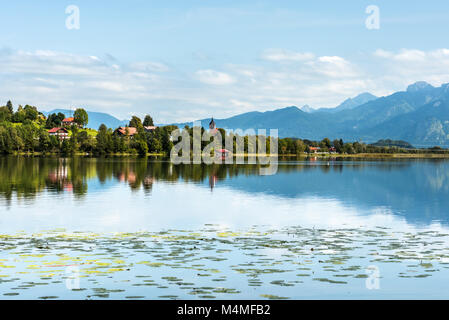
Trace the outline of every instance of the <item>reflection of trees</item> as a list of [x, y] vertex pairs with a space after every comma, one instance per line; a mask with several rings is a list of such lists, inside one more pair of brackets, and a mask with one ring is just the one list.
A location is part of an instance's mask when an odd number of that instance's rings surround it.
[[[109, 181], [116, 181], [127, 184], [133, 190], [141, 190], [151, 192], [154, 181], [206, 183], [212, 188], [223, 180], [241, 176], [259, 175], [260, 165], [239, 164], [219, 165], [174, 165], [168, 161], [161, 161], [156, 159], [138, 158], [41, 158], [19, 157], [0, 157], [0, 197], [10, 200], [15, 193], [19, 198], [23, 197], [31, 198], [45, 189], [57, 193], [69, 192], [80, 198], [87, 193], [89, 179], [98, 179], [103, 185]], [[316, 161], [291, 161], [278, 165], [278, 173], [319, 171], [327, 175], [332, 172], [341, 173], [347, 168], [353, 171], [365, 170], [367, 166], [376, 166], [376, 170], [395, 171], [408, 168], [413, 162], [407, 161], [394, 163], [389, 162], [373, 164], [373, 162], [337, 161], [332, 159], [328, 162]], [[441, 172], [435, 177], [430, 171], [426, 175], [428, 179], [427, 185], [434, 189], [448, 187], [449, 174], [440, 174], [447, 172], [442, 164]]]
[[18, 198], [33, 198], [37, 194], [45, 189], [53, 193], [70, 192], [77, 196], [83, 196], [87, 191], [87, 178], [93, 174], [88, 172], [89, 164], [81, 159], [46, 158], [20, 157], [0, 157], [0, 196], [7, 200], [11, 200], [13, 194], [16, 194]]
[[[214, 182], [242, 175], [258, 175], [259, 165], [174, 165], [168, 161], [160, 161], [151, 159], [133, 158], [84, 158], [80, 157], [68, 158], [51, 158], [17, 157], [7, 156], [9, 157], [0, 157], [0, 197], [11, 200], [13, 193], [20, 197], [31, 198], [44, 190], [54, 193], [70, 192], [79, 197], [87, 193], [88, 179], [97, 179], [103, 184], [109, 181], [116, 181], [127, 183], [132, 190], [142, 189], [150, 193], [154, 182], [159, 180], [169, 182], [188, 182], [201, 183], [212, 177]], [[283, 171], [298, 170], [293, 167], [279, 168]]]
[[53, 159], [47, 159], [45, 160], [37, 158], [15, 157], [0, 157], [0, 196], [10, 201], [14, 192], [18, 198], [26, 198], [33, 197], [38, 192], [42, 191], [47, 186], [47, 179], [51, 171], [55, 164]]

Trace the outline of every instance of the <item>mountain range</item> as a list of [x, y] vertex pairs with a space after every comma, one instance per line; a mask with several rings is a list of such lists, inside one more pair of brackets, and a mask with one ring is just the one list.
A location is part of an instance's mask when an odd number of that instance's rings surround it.
[[[407, 90], [398, 92], [382, 97], [377, 97], [369, 93], [363, 93], [353, 98], [349, 98], [336, 107], [315, 109], [307, 105], [299, 108], [294, 106], [263, 112], [256, 111], [244, 113], [225, 119], [214, 119], [217, 127], [228, 129], [279, 129], [279, 137], [294, 137], [312, 140], [320, 140], [326, 137], [333, 139], [342, 139], [346, 141], [361, 141], [367, 143], [373, 143], [382, 139], [402, 140], [419, 147], [440, 146], [449, 147], [449, 83], [436, 87], [421, 81], [408, 86]], [[87, 111], [89, 116], [89, 128], [97, 129], [102, 123], [111, 128], [128, 125], [128, 120], [120, 120], [113, 116], [105, 113]], [[64, 109], [56, 109], [43, 114], [63, 112], [67, 117], [72, 115], [72, 111]], [[199, 120], [203, 127], [208, 127], [211, 118]], [[173, 123], [181, 128], [186, 125], [193, 126], [189, 123]]]
[[[341, 138], [346, 141], [362, 141], [366, 143], [372, 143], [382, 139], [389, 139], [406, 141], [418, 147], [439, 146], [449, 146], [449, 83], [436, 87], [421, 81], [408, 86], [407, 90], [394, 93], [388, 96], [377, 97], [367, 92], [345, 101], [335, 108], [313, 109], [307, 105], [301, 108], [293, 106], [266, 112], [249, 112], [224, 119], [214, 119], [217, 127], [228, 129], [279, 129], [279, 137], [295, 137], [313, 140], [320, 140], [326, 137], [333, 139]], [[203, 126], [207, 127], [211, 118], [199, 120]], [[179, 123], [178, 126], [183, 127], [193, 123]]]

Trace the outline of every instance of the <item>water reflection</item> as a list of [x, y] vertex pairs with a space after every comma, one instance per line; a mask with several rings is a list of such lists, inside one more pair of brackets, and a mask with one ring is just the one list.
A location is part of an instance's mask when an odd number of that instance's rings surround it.
[[[254, 199], [275, 211], [289, 210], [294, 217], [299, 212], [304, 212], [308, 206], [313, 205], [317, 215], [324, 221], [328, 217], [334, 217], [355, 211], [360, 215], [386, 212], [405, 219], [408, 223], [429, 225], [435, 222], [449, 225], [449, 162], [441, 160], [361, 161], [342, 161], [337, 159], [326, 161], [311, 159], [304, 161], [281, 161], [276, 176], [259, 176], [259, 165], [175, 165], [161, 159], [111, 158], [96, 159], [90, 158], [50, 158], [0, 157], [0, 207], [17, 209], [14, 199], [25, 199], [31, 208], [37, 210], [39, 202], [47, 196], [69, 194], [77, 201], [84, 202], [87, 208], [91, 208], [89, 194], [103, 194], [103, 200], [114, 203], [121, 200], [114, 198], [114, 188], [120, 187], [122, 199], [126, 191], [123, 186], [133, 193], [141, 192], [149, 197], [158, 181], [161, 186], [172, 186], [171, 190], [188, 195], [189, 204], [183, 203], [183, 209], [189, 211], [195, 201], [203, 201], [205, 207], [214, 206], [217, 201], [222, 202], [221, 207], [227, 207], [223, 203], [237, 198], [241, 200], [240, 206], [227, 210], [239, 210], [249, 198]], [[201, 198], [197, 188], [209, 189], [215, 198]], [[254, 210], [264, 210], [264, 208], [252, 209], [245, 208], [245, 215], [252, 216]], [[144, 206], [134, 199], [127, 206]], [[146, 207], [159, 207], [154, 203], [145, 203]], [[171, 203], [163, 205], [167, 208], [175, 205]], [[335, 210], [335, 203], [339, 205], [339, 210]], [[224, 195], [225, 190], [230, 197]], [[268, 216], [269, 212], [261, 212]]]
[[[34, 298], [51, 297], [84, 299], [88, 297], [121, 299], [138, 296], [150, 298], [228, 298], [257, 299], [270, 297], [315, 298], [447, 298], [447, 290], [442, 286], [448, 274], [449, 244], [448, 212], [449, 202], [449, 161], [319, 161], [315, 159], [281, 162], [276, 176], [259, 176], [259, 167], [248, 165], [197, 166], [189, 165], [176, 166], [160, 159], [109, 158], [105, 159], [77, 158], [64, 159], [50, 158], [0, 157], [0, 235], [2, 239], [0, 289], [7, 297]], [[59, 266], [68, 264], [80, 266], [83, 290], [66, 290], [65, 284], [66, 271]], [[375, 265], [381, 270], [381, 290], [366, 290], [366, 268]]]

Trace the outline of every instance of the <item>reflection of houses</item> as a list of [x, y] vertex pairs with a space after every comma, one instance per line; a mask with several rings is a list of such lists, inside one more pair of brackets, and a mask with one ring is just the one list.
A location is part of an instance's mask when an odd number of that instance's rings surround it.
[[144, 178], [143, 182], [144, 186], [148, 187], [153, 185], [154, 182], [154, 178], [150, 176], [148, 176]]
[[51, 182], [57, 182], [61, 180], [64, 180], [68, 178], [68, 171], [66, 166], [62, 166], [56, 169], [55, 169], [49, 173], [48, 177]]
[[119, 173], [117, 177], [120, 182], [125, 182], [126, 180], [129, 184], [133, 184], [137, 181], [136, 176], [134, 172], [130, 171], [131, 172], [123, 172]]
[[209, 185], [212, 192], [216, 184], [217, 178], [215, 175], [211, 174], [209, 177]]
[[48, 175], [48, 179], [52, 184], [59, 185], [63, 190], [68, 191], [72, 191], [73, 189], [73, 185], [69, 179], [68, 176], [68, 168], [65, 166], [61, 166], [51, 171]]
[[56, 136], [61, 140], [68, 139], [69, 137], [69, 133], [67, 129], [65, 128], [53, 128], [48, 131], [48, 132], [50, 136]]
[[120, 136], [127, 136], [132, 137], [137, 134], [137, 128], [133, 127], [120, 127], [116, 129], [114, 133]]

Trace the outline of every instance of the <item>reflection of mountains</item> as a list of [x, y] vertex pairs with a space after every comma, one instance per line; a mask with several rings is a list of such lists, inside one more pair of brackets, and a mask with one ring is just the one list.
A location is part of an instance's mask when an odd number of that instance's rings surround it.
[[295, 198], [315, 197], [325, 199], [334, 199], [340, 201], [345, 205], [352, 206], [361, 209], [367, 209], [382, 208], [390, 210], [395, 214], [403, 215], [408, 221], [427, 223], [436, 220], [449, 224], [449, 162], [441, 161], [398, 161], [396, 162], [366, 162], [350, 163], [340, 162], [316, 165], [294, 166], [286, 170], [281, 166], [277, 175], [264, 177], [250, 176], [223, 182], [229, 187], [251, 193], [257, 192], [280, 197]]
[[226, 187], [235, 190], [262, 195], [271, 195], [284, 198], [295, 198], [314, 197], [326, 199], [335, 199], [347, 205], [362, 209], [385, 208], [412, 220], [426, 222], [433, 220], [449, 221], [449, 162], [437, 161], [331, 162], [303, 162], [279, 164], [278, 173], [272, 176], [258, 176], [258, 165], [233, 165], [225, 166], [185, 165], [175, 166], [168, 162], [149, 161], [145, 159], [114, 158], [104, 159], [77, 158], [69, 159], [48, 158], [0, 157], [0, 199], [11, 200], [14, 193], [19, 198], [33, 198], [44, 190], [55, 193], [70, 192], [81, 198], [88, 190], [101, 192], [102, 189], [110, 187], [117, 183], [126, 183], [133, 190], [151, 191], [154, 181], [164, 181], [170, 183], [191, 182], [213, 188]]

